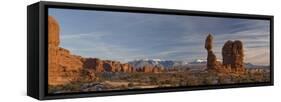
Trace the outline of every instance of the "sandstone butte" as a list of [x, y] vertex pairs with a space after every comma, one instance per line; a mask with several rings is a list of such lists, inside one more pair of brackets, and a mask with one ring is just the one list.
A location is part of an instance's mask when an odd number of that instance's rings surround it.
[[222, 54], [223, 62], [217, 61], [216, 55], [215, 55], [212, 50], [213, 44], [212, 46], [213, 38], [211, 34], [209, 34], [206, 39], [205, 44], [205, 48], [207, 51], [207, 69], [209, 70], [213, 70], [222, 73], [234, 73], [241, 74], [245, 72], [245, 69], [243, 65], [245, 63], [243, 62], [244, 58], [243, 43], [240, 41], [239, 40], [231, 41], [230, 40], [226, 42], [223, 46], [222, 50]]
[[73, 55], [66, 49], [59, 47], [60, 42], [59, 33], [60, 30], [58, 22], [52, 17], [50, 15], [48, 18], [48, 62], [48, 84], [53, 85], [59, 85], [74, 80], [80, 76], [79, 72], [82, 68], [83, 63], [81, 62], [82, 57], [74, 55]]

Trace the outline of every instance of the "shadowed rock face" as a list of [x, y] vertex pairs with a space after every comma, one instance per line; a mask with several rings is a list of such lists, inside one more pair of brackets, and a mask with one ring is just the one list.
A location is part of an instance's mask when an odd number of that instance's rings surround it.
[[223, 64], [222, 62], [217, 61], [216, 55], [215, 55], [212, 50], [213, 44], [212, 46], [213, 39], [212, 35], [209, 34], [206, 39], [205, 44], [205, 49], [206, 49], [208, 54], [207, 57], [207, 68], [211, 70], [215, 70], [219, 72], [226, 73], [231, 72], [240, 73], [244, 73], [245, 69], [243, 65], [244, 61], [243, 63], [244, 54], [243, 50], [243, 46], [242, 42], [238, 40], [234, 41], [230, 41], [230, 40], [225, 43], [222, 49]]
[[105, 60], [101, 60], [96, 58], [85, 58], [83, 67], [87, 69], [96, 70], [94, 71], [98, 73], [103, 72], [128, 72], [126, 73], [134, 72], [134, 70], [132, 66], [130, 64], [126, 63], [123, 64], [118, 61]]
[[95, 58], [86, 58], [83, 63], [83, 68], [95, 70], [93, 71], [98, 72], [103, 72], [104, 71], [103, 67], [103, 63], [102, 60]]
[[112, 64], [108, 63], [104, 63], [103, 65], [104, 71], [108, 72], [112, 72], [113, 71], [113, 67]]
[[234, 60], [233, 57], [233, 41], [229, 41], [231, 40], [227, 41], [224, 45], [222, 49], [223, 63], [223, 65], [232, 65], [234, 61], [232, 60]]
[[231, 67], [231, 69], [237, 72], [243, 72], [244, 70], [243, 62], [244, 58], [243, 45], [241, 41], [237, 40], [235, 41], [227, 41], [224, 45], [222, 49], [223, 63], [224, 67], [225, 66]]
[[213, 44], [212, 46], [213, 40], [213, 36], [210, 34], [209, 33], [205, 41], [205, 49], [208, 51], [212, 51], [212, 48]]

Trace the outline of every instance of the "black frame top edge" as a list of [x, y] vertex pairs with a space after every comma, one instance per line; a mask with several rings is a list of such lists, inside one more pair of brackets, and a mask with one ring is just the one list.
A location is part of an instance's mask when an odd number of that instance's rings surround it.
[[44, 1], [40, 1], [40, 3], [44, 6], [46, 6], [56, 8], [74, 9], [89, 10], [96, 10], [109, 11], [128, 12], [144, 13], [165, 14], [182, 15], [201, 16], [218, 17], [235, 18], [254, 19], [267, 20], [271, 20], [273, 17], [273, 15], [266, 15], [254, 14], [236, 13], [218, 12], [203, 11], [195, 10], [187, 10], [171, 9], [159, 8], [141, 7], [123, 6], [110, 5], [98, 4], [92, 4], [78, 3], [62, 2]]

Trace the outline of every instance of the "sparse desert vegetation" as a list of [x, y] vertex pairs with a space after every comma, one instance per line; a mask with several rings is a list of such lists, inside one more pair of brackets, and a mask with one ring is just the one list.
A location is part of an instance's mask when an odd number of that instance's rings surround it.
[[84, 80], [87, 78], [83, 78], [64, 85], [53, 86], [49, 86], [49, 93], [57, 93], [80, 92], [97, 91], [116, 90], [139, 89], [148, 88], [171, 87], [187, 87], [192, 86], [209, 85], [232, 84], [246, 83], [265, 82], [270, 82], [270, 76], [269, 69], [263, 68], [257, 68], [259, 69], [252, 68], [247, 70], [245, 74], [237, 74], [233, 73], [227, 74], [219, 74], [215, 72], [209, 71], [204, 71], [200, 72], [196, 71], [195, 72], [187, 70], [179, 72], [174, 72], [152, 73], [137, 72], [133, 73], [124, 73], [120, 72], [112, 73], [111, 72], [105, 73], [100, 73], [96, 74], [96, 78], [93, 80]]

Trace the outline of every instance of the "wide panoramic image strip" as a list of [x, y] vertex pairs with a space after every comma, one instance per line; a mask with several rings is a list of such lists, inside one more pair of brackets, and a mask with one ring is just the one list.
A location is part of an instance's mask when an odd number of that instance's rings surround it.
[[267, 20], [258, 20], [248, 19], [189, 16], [155, 14], [135, 13], [100, 11], [80, 10], [53, 8], [49, 8], [48, 19], [48, 93], [54, 94], [59, 93], [87, 92], [92, 91], [124, 90], [157, 88], [170, 87], [183, 87], [209, 85], [236, 84], [243, 83], [270, 82], [270, 44], [269, 40], [270, 36], [270, 22]]

